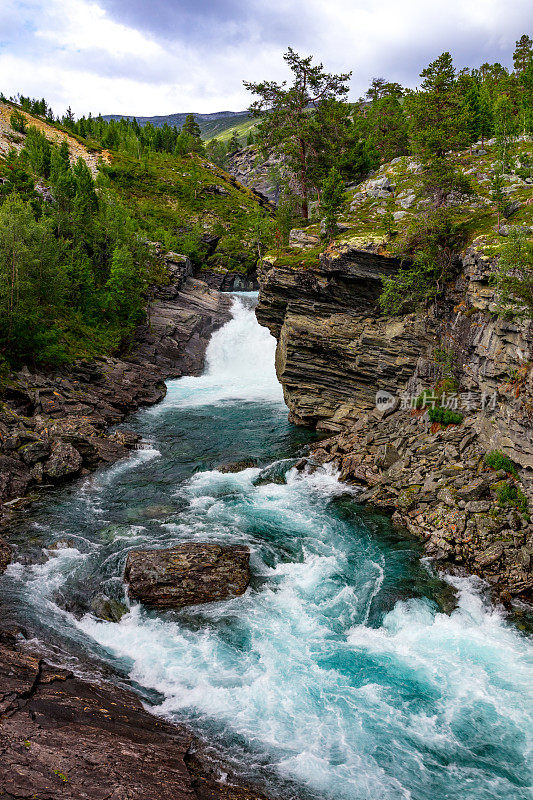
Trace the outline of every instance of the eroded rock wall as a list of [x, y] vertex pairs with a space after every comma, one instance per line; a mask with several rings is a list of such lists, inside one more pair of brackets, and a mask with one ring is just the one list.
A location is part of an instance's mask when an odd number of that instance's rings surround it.
[[381, 388], [394, 393], [404, 387], [414, 371], [420, 354], [427, 346], [432, 332], [416, 314], [393, 320], [380, 316], [378, 303], [382, 276], [393, 274], [399, 262], [377, 248], [361, 249], [349, 243], [322, 254], [314, 266], [277, 267], [274, 261], [264, 261], [259, 271], [260, 301], [256, 311], [259, 322], [267, 327], [278, 340], [276, 367], [293, 420], [299, 424], [316, 425], [321, 429], [338, 430], [363, 411], [374, 407], [376, 391]]
[[[260, 301], [256, 316], [278, 339], [276, 365], [293, 421], [337, 434], [311, 452], [310, 465], [331, 463], [344, 479], [366, 489], [360, 498], [392, 514], [394, 521], [424, 539], [427, 554], [454, 569], [464, 569], [484, 577], [506, 603], [514, 597], [531, 600], [533, 593], [533, 525], [530, 520], [533, 495], [533, 327], [530, 321], [508, 320], [499, 310], [493, 282], [495, 262], [471, 248], [463, 255], [461, 273], [437, 304], [423, 312], [389, 319], [380, 315], [377, 303], [383, 274], [390, 274], [398, 266], [384, 252], [344, 245], [313, 258], [303, 254], [301, 263], [288, 268], [267, 260], [260, 269]], [[444, 376], [452, 386], [446, 401], [464, 415], [463, 423], [445, 427], [430, 423], [427, 412], [415, 409], [413, 401], [423, 389], [433, 389]], [[500, 450], [516, 464], [517, 472], [494, 471], [485, 462], [486, 453]], [[393, 396], [387, 409], [376, 408], [376, 391], [386, 390]]]

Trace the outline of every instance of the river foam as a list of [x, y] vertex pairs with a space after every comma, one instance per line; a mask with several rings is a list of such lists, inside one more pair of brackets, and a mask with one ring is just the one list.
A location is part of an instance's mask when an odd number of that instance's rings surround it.
[[[49, 624], [120, 666], [138, 686], [160, 693], [155, 712], [171, 719], [189, 719], [210, 741], [221, 740], [243, 768], [278, 783], [280, 796], [357, 800], [523, 800], [531, 796], [532, 697], [533, 673], [530, 643], [483, 599], [483, 586], [471, 578], [449, 580], [457, 592], [457, 607], [444, 614], [437, 601], [444, 584], [419, 560], [420, 546], [394, 533], [387, 522], [358, 507], [354, 494], [326, 469], [306, 475], [287, 465], [286, 482], [262, 484], [260, 467], [228, 473], [215, 468], [217, 463], [262, 452], [278, 459], [294, 454], [294, 429], [287, 424], [274, 369], [275, 341], [257, 323], [247, 298], [236, 299], [232, 321], [215, 334], [209, 348], [205, 376], [171, 381], [165, 402], [137, 417], [139, 429], [150, 443], [149, 451], [101, 474], [42, 515], [40, 534], [55, 539], [75, 534], [73, 546], [54, 552], [46, 564], [12, 567], [9, 576], [38, 615], [48, 615]], [[252, 583], [244, 596], [227, 601], [158, 614], [134, 603], [119, 623], [104, 622], [89, 613], [76, 617], [56, 605], [57, 597], [102, 590], [120, 597], [122, 567], [129, 548], [166, 547], [190, 539], [246, 544], [251, 550]]]

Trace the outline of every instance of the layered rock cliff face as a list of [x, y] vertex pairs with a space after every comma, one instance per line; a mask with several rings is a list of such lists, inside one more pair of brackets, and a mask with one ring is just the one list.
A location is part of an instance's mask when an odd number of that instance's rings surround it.
[[[463, 256], [460, 275], [441, 301], [425, 312], [387, 319], [380, 315], [377, 302], [383, 274], [391, 274], [399, 265], [381, 248], [346, 240], [318, 255], [307, 253], [289, 267], [267, 259], [259, 270], [260, 298], [256, 317], [278, 340], [276, 365], [293, 421], [335, 434], [311, 453], [310, 464], [332, 463], [343, 479], [362, 486], [361, 499], [393, 514], [393, 520], [425, 540], [427, 553], [450, 567], [468, 570], [484, 577], [507, 603], [512, 597], [533, 598], [533, 528], [529, 515], [533, 494], [533, 324], [509, 320], [499, 314], [492, 281], [495, 261], [481, 255], [473, 245]], [[447, 403], [464, 415], [462, 423], [446, 427], [429, 422], [428, 413], [413, 406], [421, 390], [432, 390], [444, 376], [455, 385]], [[492, 469], [485, 462], [485, 454], [499, 450], [515, 463], [514, 470]], [[385, 406], [376, 407], [376, 392], [388, 391]]]
[[399, 390], [405, 386], [429, 340], [424, 321], [414, 315], [392, 320], [380, 317], [377, 304], [383, 275], [394, 274], [399, 263], [378, 247], [359, 248], [357, 244], [348, 242], [325, 251], [315, 263], [306, 266], [278, 267], [271, 261], [265, 259], [259, 271], [260, 301], [256, 311], [259, 322], [267, 327], [278, 340], [276, 367], [293, 420], [299, 424], [316, 425], [319, 429], [338, 431], [363, 410], [374, 408], [377, 389]]

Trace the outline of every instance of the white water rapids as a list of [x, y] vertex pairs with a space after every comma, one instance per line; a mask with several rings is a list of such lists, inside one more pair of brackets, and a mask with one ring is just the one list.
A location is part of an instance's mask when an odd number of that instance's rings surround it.
[[[533, 669], [530, 644], [500, 613], [486, 604], [474, 580], [451, 580], [458, 591], [457, 607], [448, 615], [434, 601], [442, 584], [418, 559], [418, 545], [393, 533], [387, 522], [360, 508], [335, 476], [325, 471], [306, 476], [289, 469], [285, 483], [254, 483], [262, 471], [259, 466], [224, 474], [215, 465], [228, 458], [267, 457], [262, 463], [291, 454], [290, 429], [274, 369], [275, 340], [257, 324], [249, 300], [236, 298], [232, 320], [212, 337], [204, 376], [171, 381], [165, 401], [136, 418], [151, 447], [88, 481], [65, 499], [60, 511], [44, 514], [40, 523], [53, 539], [71, 536], [72, 546], [51, 554], [44, 565], [11, 566], [9, 579], [23, 588], [25, 602], [73, 635], [82, 636], [89, 650], [95, 642], [122, 665], [136, 684], [161, 693], [156, 712], [179, 720], [184, 716], [209, 736], [234, 746], [235, 760], [269, 778], [284, 798], [309, 796], [339, 800], [525, 800], [531, 798], [532, 688]], [[178, 612], [156, 613], [134, 603], [119, 623], [104, 622], [87, 613], [79, 619], [57, 607], [57, 594], [92, 585], [121, 597], [121, 570], [128, 548], [171, 545], [191, 538], [249, 545], [253, 583], [243, 597]]]

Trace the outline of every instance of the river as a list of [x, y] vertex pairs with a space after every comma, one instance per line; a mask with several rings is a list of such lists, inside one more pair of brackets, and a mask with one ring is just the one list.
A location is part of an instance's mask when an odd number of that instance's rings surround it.
[[[266, 782], [281, 797], [351, 800], [523, 800], [531, 797], [531, 766], [533, 666], [529, 641], [488, 603], [475, 579], [442, 579], [421, 557], [420, 543], [393, 530], [388, 520], [359, 506], [355, 494], [324, 469], [308, 476], [290, 468], [299, 450], [314, 434], [290, 425], [274, 369], [275, 340], [254, 320], [254, 295], [235, 295], [232, 319], [210, 340], [205, 375], [170, 381], [165, 401], [127, 421], [143, 436], [145, 446], [128, 459], [48, 496], [14, 532], [20, 544], [20, 560], [8, 568], [0, 593], [41, 641], [78, 669], [99, 665], [127, 677], [158, 714], [192, 724], [214, 747], [229, 752], [238, 772]], [[251, 550], [252, 583], [244, 596], [220, 603], [161, 614], [127, 602], [121, 577], [125, 556], [131, 548], [168, 547], [185, 540], [246, 544]], [[104, 622], [87, 612], [89, 598], [100, 591], [128, 604], [129, 611], [118, 623]], [[259, 466], [223, 474], [216, 466], [248, 458]], [[445, 613], [454, 592], [458, 601], [454, 611]]]

